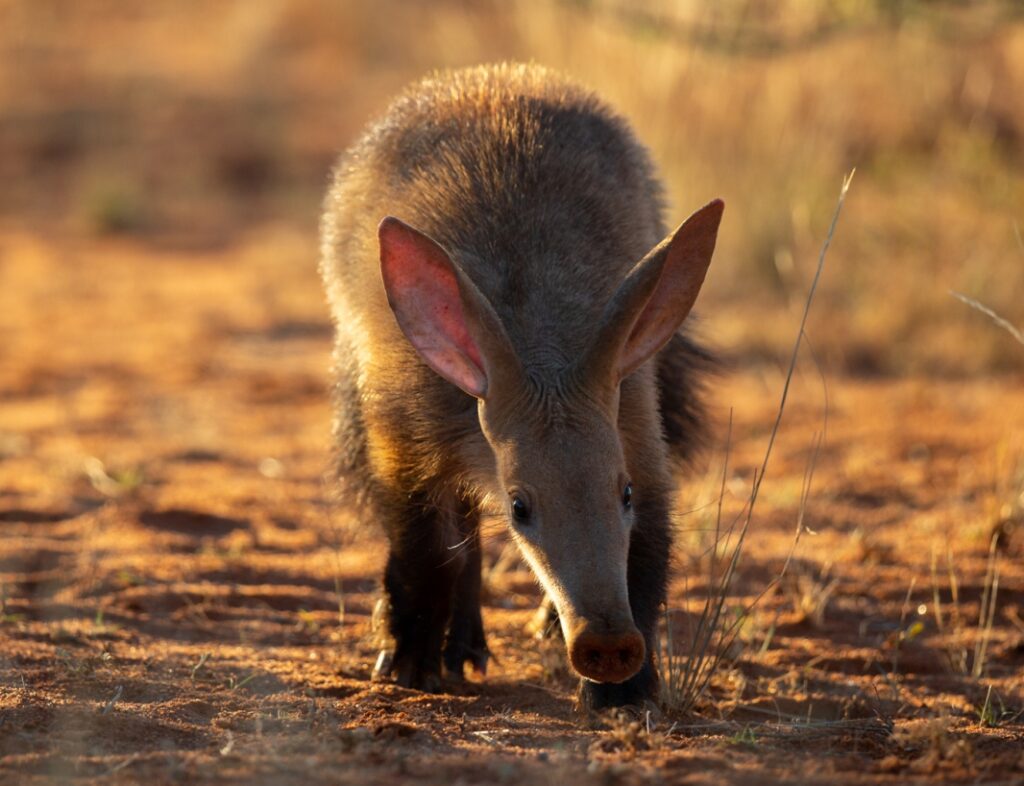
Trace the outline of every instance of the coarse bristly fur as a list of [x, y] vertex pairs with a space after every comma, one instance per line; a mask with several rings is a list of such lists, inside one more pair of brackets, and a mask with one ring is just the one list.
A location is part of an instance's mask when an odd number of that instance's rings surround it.
[[[495, 457], [481, 430], [476, 400], [439, 376], [421, 360], [396, 323], [382, 285], [377, 230], [383, 216], [396, 215], [443, 246], [493, 307], [539, 399], [558, 401], [558, 375], [586, 350], [605, 306], [632, 266], [665, 237], [663, 194], [648, 154], [623, 121], [591, 93], [538, 66], [504, 64], [436, 74], [407, 89], [342, 157], [334, 173], [323, 216], [321, 269], [337, 331], [334, 354], [337, 467], [343, 494], [360, 505], [358, 516], [381, 521], [390, 539], [391, 553], [385, 579], [391, 610], [390, 631], [401, 642], [395, 655], [399, 682], [415, 687], [436, 688], [441, 656], [449, 673], [460, 673], [464, 662], [483, 668], [488, 657], [479, 613], [479, 509], [506, 492], [495, 486]], [[706, 420], [701, 403], [702, 379], [714, 360], [681, 329], [652, 361], [622, 381], [619, 428], [631, 473], [654, 479], [647, 518], [665, 521], [645, 525], [649, 543], [630, 546], [630, 601], [641, 630], [648, 639], [665, 591], [671, 522], [667, 503], [672, 467], [687, 461], [701, 442]], [[612, 684], [592, 704], [619, 704], [649, 697], [657, 679], [650, 664], [634, 692]], [[633, 562], [658, 550], [649, 587], [633, 587]], [[436, 609], [423, 619], [421, 592]]]

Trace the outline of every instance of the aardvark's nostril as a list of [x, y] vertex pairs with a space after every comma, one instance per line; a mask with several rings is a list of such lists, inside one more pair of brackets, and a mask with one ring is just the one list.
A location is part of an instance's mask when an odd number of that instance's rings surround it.
[[645, 654], [644, 640], [636, 630], [620, 633], [606, 634], [584, 629], [575, 636], [569, 647], [570, 661], [574, 669], [586, 678], [599, 682], [622, 682], [635, 674], [642, 667]]

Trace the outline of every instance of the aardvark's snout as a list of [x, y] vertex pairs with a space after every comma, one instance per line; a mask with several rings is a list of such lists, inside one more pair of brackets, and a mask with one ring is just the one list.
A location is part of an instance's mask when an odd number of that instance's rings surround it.
[[645, 656], [645, 642], [636, 627], [620, 632], [605, 633], [596, 631], [589, 625], [585, 625], [577, 631], [568, 644], [569, 659], [573, 668], [583, 677], [596, 682], [607, 683], [619, 683], [628, 679], [638, 672], [643, 665]]

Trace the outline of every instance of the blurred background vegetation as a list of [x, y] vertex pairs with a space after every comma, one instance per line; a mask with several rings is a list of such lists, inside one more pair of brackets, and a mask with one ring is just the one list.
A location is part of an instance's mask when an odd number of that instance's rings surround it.
[[739, 362], [773, 362], [786, 353], [844, 173], [858, 168], [809, 331], [816, 355], [829, 368], [861, 375], [919, 373], [950, 376], [1022, 370], [1024, 355], [1010, 337], [948, 294], [952, 288], [985, 302], [1018, 326], [1024, 319], [1024, 3], [936, 0], [739, 0], [630, 3], [623, 0], [438, 0], [430, 3], [352, 0], [0, 1], [0, 227], [71, 243], [115, 235], [144, 250], [229, 247], [251, 232], [285, 231], [308, 239], [301, 254], [288, 243], [279, 263], [314, 278], [319, 205], [333, 159], [406, 83], [434, 69], [507, 59], [530, 60], [561, 69], [594, 88], [630, 119], [661, 167], [672, 199], [671, 224], [715, 196], [728, 205], [719, 251], [701, 306], [704, 334]]

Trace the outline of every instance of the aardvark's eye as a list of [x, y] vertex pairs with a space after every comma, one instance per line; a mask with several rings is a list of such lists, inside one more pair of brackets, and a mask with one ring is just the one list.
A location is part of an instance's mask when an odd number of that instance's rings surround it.
[[530, 515], [529, 507], [520, 495], [512, 495], [510, 504], [513, 518], [518, 522], [523, 523], [529, 519]]
[[632, 500], [632, 483], [627, 483], [624, 488], [622, 498], [622, 503], [625, 510], [631, 508]]

